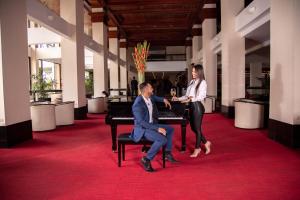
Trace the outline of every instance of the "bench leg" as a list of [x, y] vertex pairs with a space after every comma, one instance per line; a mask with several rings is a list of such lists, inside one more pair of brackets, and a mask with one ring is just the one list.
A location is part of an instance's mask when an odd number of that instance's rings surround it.
[[165, 147], [164, 145], [162, 150], [163, 164], [163, 168], [165, 168], [165, 161], [166, 163], [165, 157], [166, 159], [165, 152]]
[[125, 160], [125, 144], [122, 144], [122, 158], [124, 162]]
[[121, 145], [122, 145], [119, 141], [118, 143], [118, 167], [121, 167]]

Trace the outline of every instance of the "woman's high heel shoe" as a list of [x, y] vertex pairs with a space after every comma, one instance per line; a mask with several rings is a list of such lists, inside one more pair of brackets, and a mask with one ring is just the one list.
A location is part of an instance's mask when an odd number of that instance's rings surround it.
[[208, 140], [205, 144], [206, 152], [205, 153], [206, 155], [210, 153], [211, 151], [211, 142], [209, 141]]
[[194, 152], [189, 156], [193, 158], [199, 157], [197, 156], [199, 155], [201, 151], [200, 147], [199, 149], [195, 149]]

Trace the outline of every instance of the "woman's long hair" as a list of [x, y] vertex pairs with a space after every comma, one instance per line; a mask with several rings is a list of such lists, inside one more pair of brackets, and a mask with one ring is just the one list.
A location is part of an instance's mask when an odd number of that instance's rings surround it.
[[202, 65], [198, 64], [194, 65], [193, 68], [194, 68], [196, 73], [197, 73], [197, 78], [198, 76], [199, 81], [196, 86], [195, 91], [196, 94], [194, 95], [196, 96], [200, 85], [203, 80], [205, 80], [204, 72], [203, 67]]

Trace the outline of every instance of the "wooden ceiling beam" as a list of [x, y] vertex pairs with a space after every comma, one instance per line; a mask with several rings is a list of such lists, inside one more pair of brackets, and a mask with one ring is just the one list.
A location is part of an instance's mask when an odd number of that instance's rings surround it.
[[195, 4], [181, 4], [163, 5], [159, 4], [145, 5], [141, 6], [143, 5], [126, 4], [128, 5], [116, 6], [110, 6], [111, 9], [117, 14], [136, 13], [155, 12], [159, 12], [163, 10], [166, 12], [190, 12], [195, 9]]
[[[158, 46], [184, 46], [185, 44], [185, 40], [159, 40], [161, 41], [157, 40], [148, 40], [148, 42], [150, 42], [151, 47]], [[144, 41], [142, 40], [131, 40], [129, 41], [128, 41], [127, 45], [129, 46], [127, 47], [132, 47], [136, 46], [137, 43], [142, 42]]]
[[214, 9], [203, 11], [203, 4], [212, 4], [217, 0], [139, 0], [84, 0], [88, 2], [91, 7], [104, 7], [109, 18], [108, 25], [111, 26], [117, 26], [122, 35], [126, 35], [129, 44], [139, 42], [137, 41], [149, 40], [152, 44], [165, 45], [186, 45], [185, 37], [192, 35], [192, 25], [198, 23], [202, 23], [204, 18], [214, 18]]
[[134, 8], [119, 10], [112, 9], [115, 14], [120, 14], [125, 15], [130, 14], [139, 15], [143, 14], [147, 15], [152, 14], [150, 15], [156, 14], [165, 15], [165, 14], [169, 15], [170, 13], [179, 14], [186, 14], [192, 11], [194, 9], [192, 8], [166, 8], [158, 7], [160, 8], [156, 8], [144, 9]]
[[107, 14], [109, 18], [110, 19], [111, 19], [118, 28], [121, 35], [122, 34], [126, 39], [126, 33], [122, 27], [121, 26], [118, 20], [115, 16], [114, 14], [107, 5], [107, 4], [106, 0], [97, 0], [101, 6], [102, 4], [103, 6], [103, 7]]
[[176, 27], [177, 24], [182, 25], [182, 24], [186, 24], [186, 20], [184, 19], [158, 19], [154, 21], [154, 20], [151, 21], [144, 19], [131, 20], [127, 19], [127, 20], [125, 19], [122, 24], [122, 26], [128, 26], [126, 25], [135, 26], [140, 26], [142, 27], [144, 25], [150, 26], [154, 26], [161, 27], [159, 26], [172, 27]]
[[200, 0], [194, 12], [192, 12], [189, 19], [187, 31], [187, 35], [190, 35], [191, 33], [192, 28], [193, 24], [200, 23], [197, 16], [200, 15], [197, 13], [200, 13], [202, 9], [204, 4], [204, 0], [201, 1]]
[[[143, 26], [143, 30], [142, 31], [174, 31], [186, 31], [186, 25], [182, 24], [183, 25], [169, 26], [163, 26], [151, 25]], [[141, 31], [141, 26], [139, 25], [122, 25], [123, 28], [126, 29], [126, 32], [132, 32]]]
[[126, 5], [130, 4], [141, 5], [150, 5], [157, 4], [162, 5], [162, 4], [166, 5], [183, 4], [190, 4], [197, 3], [199, 0], [164, 0], [109, 0], [108, 4], [109, 6], [120, 5]]
[[128, 36], [128, 40], [136, 39], [137, 40], [149, 39], [154, 40], [166, 40], [179, 39], [181, 39], [179, 40], [184, 39], [184, 34], [169, 34], [171, 35], [160, 36], [148, 35], [144, 35], [141, 37], [142, 36], [132, 35]]
[[202, 11], [199, 15], [198, 17], [201, 19], [202, 22], [204, 19], [213, 19], [217, 17], [217, 12], [216, 8], [204, 8], [206, 9], [202, 9]]

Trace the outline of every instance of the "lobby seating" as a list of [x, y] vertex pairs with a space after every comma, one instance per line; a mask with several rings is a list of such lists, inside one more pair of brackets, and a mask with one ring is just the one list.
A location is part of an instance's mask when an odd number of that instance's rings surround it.
[[57, 126], [62, 125], [70, 125], [74, 124], [74, 102], [70, 101], [69, 102], [65, 102], [57, 103], [55, 106], [55, 112], [56, 124]]
[[53, 93], [55, 94], [51, 94], [50, 97], [51, 98], [51, 102], [56, 103], [62, 102], [62, 94], [60, 93]]
[[43, 131], [52, 130], [56, 128], [55, 109], [55, 104], [43, 103], [39, 103], [35, 104], [32, 104], [30, 108], [31, 112], [32, 128], [33, 131]]
[[[128, 145], [151, 145], [152, 143], [152, 142], [143, 138], [137, 143], [132, 140], [130, 136], [132, 134], [130, 133], [123, 133], [118, 136], [118, 167], [121, 167], [121, 162], [122, 160], [125, 161], [125, 146]], [[162, 156], [163, 168], [165, 168], [165, 146], [163, 146], [162, 151]]]
[[104, 113], [105, 109], [106, 106], [107, 108], [107, 105], [105, 101], [105, 97], [97, 97], [95, 98], [90, 98], [86, 101], [88, 101], [88, 113], [95, 113], [93, 114], [100, 113]]
[[235, 121], [234, 123], [235, 127], [247, 129], [254, 129], [263, 128], [264, 126], [264, 105], [259, 103], [252, 100], [244, 100], [246, 99], [242, 100], [235, 101]]
[[43, 102], [33, 103], [31, 106], [31, 110], [32, 130], [35, 131], [45, 131], [52, 130], [56, 128], [56, 126], [65, 125], [70, 125], [74, 124], [74, 103], [73, 101], [69, 101], [69, 102], [51, 103], [46, 102], [42, 103]]

